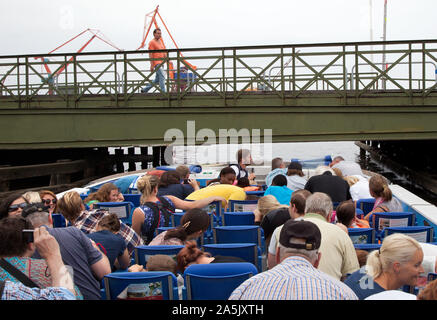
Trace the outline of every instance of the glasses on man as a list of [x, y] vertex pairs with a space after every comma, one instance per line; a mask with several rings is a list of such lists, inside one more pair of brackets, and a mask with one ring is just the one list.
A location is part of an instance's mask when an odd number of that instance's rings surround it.
[[42, 202], [46, 205], [50, 205], [52, 202], [52, 204], [56, 204], [57, 203], [57, 199], [43, 199]]
[[28, 204], [24, 202], [24, 203], [12, 205], [8, 208], [8, 212], [12, 212], [18, 210], [19, 208], [24, 209], [27, 205]]

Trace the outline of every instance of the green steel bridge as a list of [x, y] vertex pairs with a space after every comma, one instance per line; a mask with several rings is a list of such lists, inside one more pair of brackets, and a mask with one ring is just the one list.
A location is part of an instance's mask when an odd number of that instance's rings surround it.
[[98, 52], [75, 54], [0, 56], [0, 150], [24, 149], [72, 148], [123, 146], [143, 146], [171, 144], [175, 139], [172, 133], [180, 133], [183, 137], [182, 143], [218, 143], [226, 135], [245, 141], [258, 134], [261, 142], [282, 142], [350, 140], [398, 140], [437, 139], [437, 40], [307, 44], [267, 46], [183, 49], [167, 50], [167, 59], [161, 64], [166, 74], [166, 91], [162, 92], [157, 84], [148, 94], [142, 94], [140, 90], [155, 79], [155, 72], [150, 72], [149, 51]]

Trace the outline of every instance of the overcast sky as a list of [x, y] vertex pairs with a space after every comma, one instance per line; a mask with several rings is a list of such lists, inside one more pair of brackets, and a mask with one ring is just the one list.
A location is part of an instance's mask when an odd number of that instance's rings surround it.
[[[87, 28], [98, 29], [117, 46], [125, 50], [136, 50], [141, 43], [143, 32], [145, 14], [152, 11], [159, 5], [161, 15], [180, 48], [252, 45], [366, 41], [370, 40], [370, 16], [373, 19], [373, 40], [381, 40], [383, 32], [383, 16], [384, 0], [372, 0], [373, 11], [370, 15], [370, 0], [292, 0], [274, 1], [258, 0], [252, 1], [230, 0], [188, 0], [184, 1], [170, 0], [151, 1], [139, 0], [77, 0], [73, 1], [27, 0], [16, 1], [2, 0], [0, 4], [0, 22], [2, 29], [0, 55], [43, 53], [48, 52]], [[437, 38], [437, 0], [388, 0], [387, 40], [412, 40]], [[82, 36], [58, 52], [76, 52], [91, 36]], [[110, 46], [98, 41], [93, 41], [85, 51], [111, 50]], [[164, 30], [163, 35], [167, 48], [175, 48]]]

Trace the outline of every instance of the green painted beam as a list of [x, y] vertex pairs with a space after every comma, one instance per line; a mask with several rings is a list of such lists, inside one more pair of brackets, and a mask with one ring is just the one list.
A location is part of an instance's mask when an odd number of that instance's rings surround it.
[[[89, 97], [84, 105], [74, 108], [56, 108], [56, 101], [35, 99], [34, 103], [39, 103], [39, 107], [15, 109], [7, 108], [0, 108], [0, 149], [58, 148], [155, 145], [171, 144], [174, 140], [163, 140], [168, 129], [178, 130], [185, 138], [182, 143], [187, 143], [187, 121], [195, 121], [194, 134], [202, 134], [201, 129], [210, 129], [216, 138], [207, 143], [219, 143], [220, 130], [227, 131], [234, 128], [242, 143], [242, 134], [247, 134], [253, 143], [252, 129], [260, 129], [260, 142], [265, 142], [264, 130], [272, 129], [272, 142], [371, 140], [428, 139], [437, 139], [437, 96], [430, 95], [425, 99], [418, 97], [410, 98], [398, 93], [375, 94], [361, 97], [358, 104], [344, 105], [344, 100], [330, 93], [319, 92], [311, 94], [307, 93], [296, 99], [286, 99], [283, 106], [277, 96], [253, 94], [244, 95], [232, 106], [214, 106], [215, 97], [204, 95], [186, 97], [183, 106], [165, 106], [158, 97], [141, 95], [127, 108], [112, 107], [107, 97], [103, 96]], [[202, 144], [205, 140], [200, 136], [196, 144]], [[355, 97], [347, 97], [350, 102], [354, 101]]]

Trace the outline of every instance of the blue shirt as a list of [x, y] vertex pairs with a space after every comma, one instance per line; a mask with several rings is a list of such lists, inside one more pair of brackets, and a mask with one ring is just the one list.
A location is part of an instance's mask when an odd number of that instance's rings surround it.
[[114, 263], [116, 259], [122, 255], [127, 247], [123, 238], [119, 235], [115, 234], [108, 230], [103, 230], [93, 233], [87, 234], [88, 237], [93, 240], [100, 249], [105, 253], [108, 259], [112, 270], [114, 267]]
[[379, 284], [375, 282], [371, 276], [367, 274], [364, 267], [360, 268], [360, 269], [348, 276], [344, 283], [351, 288], [361, 301], [369, 296], [378, 293], [382, 292], [386, 290], [379, 285]]
[[172, 184], [165, 187], [160, 187], [158, 190], [157, 196], [159, 197], [160, 196], [171, 195], [183, 200], [190, 194], [194, 192], [194, 188], [190, 185], [186, 184]]
[[264, 196], [268, 195], [272, 195], [277, 199], [280, 204], [289, 205], [290, 203], [291, 196], [293, 192], [294, 191], [290, 189], [286, 186], [271, 186], [269, 187], [268, 187], [264, 194]]

